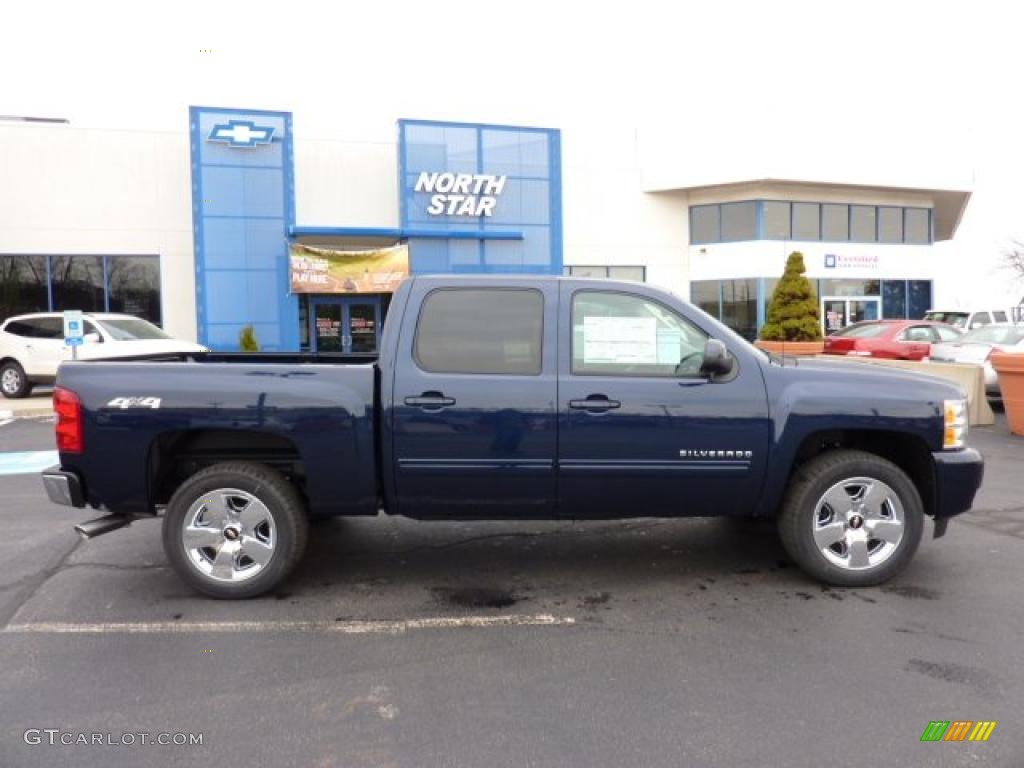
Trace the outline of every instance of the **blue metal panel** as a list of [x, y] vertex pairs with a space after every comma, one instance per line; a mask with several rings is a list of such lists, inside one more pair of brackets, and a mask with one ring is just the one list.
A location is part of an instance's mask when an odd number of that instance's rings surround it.
[[[562, 269], [562, 225], [560, 133], [553, 129], [415, 120], [399, 120], [399, 177], [401, 224], [400, 234], [410, 240], [410, 267], [412, 272], [515, 272], [560, 274]], [[414, 188], [420, 172], [484, 174], [507, 177], [492, 216], [433, 215], [427, 212], [433, 193], [416, 192]], [[427, 241], [442, 238], [446, 240], [477, 240], [478, 250], [461, 246], [431, 244]]]
[[[237, 349], [240, 329], [253, 323], [262, 348], [267, 351], [299, 350], [298, 299], [289, 293], [286, 233], [295, 220], [293, 150], [290, 113], [259, 110], [190, 107], [190, 123], [197, 316], [200, 341], [215, 349]], [[241, 125], [252, 140], [233, 133]]]
[[391, 238], [395, 240], [413, 238], [436, 239], [501, 240], [519, 240], [523, 238], [523, 231], [447, 230], [432, 230], [413, 228], [338, 227], [294, 226], [288, 228], [291, 237], [310, 236], [351, 237], [370, 237]]

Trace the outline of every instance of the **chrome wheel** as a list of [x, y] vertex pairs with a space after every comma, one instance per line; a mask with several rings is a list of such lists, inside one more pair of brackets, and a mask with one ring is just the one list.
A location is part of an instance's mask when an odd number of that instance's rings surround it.
[[0, 386], [2, 386], [3, 392], [10, 395], [18, 392], [22, 385], [22, 380], [21, 375], [17, 369], [13, 367], [9, 367], [4, 370], [0, 379]]
[[240, 582], [250, 579], [264, 569], [274, 556], [277, 539], [274, 519], [266, 505], [252, 494], [239, 489], [223, 488], [205, 493], [189, 507], [181, 526], [181, 540], [189, 562], [204, 576], [220, 582]]
[[893, 488], [878, 479], [869, 477], [852, 477], [834, 484], [817, 501], [812, 521], [814, 542], [821, 553], [830, 563], [846, 570], [859, 571], [875, 568], [885, 562], [897, 551], [904, 536], [906, 516], [902, 502]]

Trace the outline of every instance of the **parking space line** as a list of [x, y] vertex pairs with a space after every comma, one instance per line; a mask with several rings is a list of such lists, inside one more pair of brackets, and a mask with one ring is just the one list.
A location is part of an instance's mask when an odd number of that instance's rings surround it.
[[0, 453], [0, 476], [38, 473], [59, 462], [58, 452], [53, 450], [45, 451], [25, 451]]
[[548, 614], [498, 616], [434, 617], [403, 620], [361, 621], [265, 621], [203, 622], [163, 621], [157, 622], [103, 622], [91, 623], [37, 622], [9, 625], [1, 631], [5, 634], [169, 634], [192, 633], [231, 633], [246, 632], [255, 633], [290, 632], [356, 634], [402, 634], [409, 631], [437, 629], [483, 628], [513, 626], [562, 626], [576, 624], [573, 617], [558, 617]]

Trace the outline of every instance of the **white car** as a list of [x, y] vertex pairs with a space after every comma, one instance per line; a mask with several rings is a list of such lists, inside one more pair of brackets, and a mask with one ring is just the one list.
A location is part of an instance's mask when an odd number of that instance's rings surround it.
[[945, 323], [959, 328], [964, 331], [971, 330], [993, 324], [1013, 322], [1012, 311], [1005, 309], [929, 309], [924, 316], [925, 320]]
[[991, 398], [1000, 398], [1000, 392], [997, 375], [989, 359], [993, 351], [1024, 352], [1024, 325], [992, 324], [971, 330], [955, 341], [933, 345], [930, 356], [933, 361], [942, 362], [972, 363], [983, 366], [987, 396]]
[[[33, 385], [53, 383], [60, 362], [72, 358], [71, 348], [64, 343], [62, 313], [37, 313], [10, 317], [0, 325], [0, 391], [6, 398], [20, 398], [29, 395]], [[208, 352], [202, 345], [175, 339], [150, 322], [130, 315], [106, 313], [84, 313], [84, 343], [78, 347], [78, 359], [114, 358], [148, 354]]]

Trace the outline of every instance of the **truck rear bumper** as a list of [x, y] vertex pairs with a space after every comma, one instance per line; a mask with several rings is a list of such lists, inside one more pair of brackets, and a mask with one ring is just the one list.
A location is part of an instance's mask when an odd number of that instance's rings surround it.
[[936, 520], [947, 518], [966, 512], [971, 508], [976, 493], [981, 484], [984, 473], [984, 461], [980, 453], [971, 447], [958, 451], [933, 452], [936, 486], [934, 516]]
[[42, 472], [43, 484], [49, 498], [53, 503], [80, 508], [86, 506], [80, 480], [75, 473], [63, 470], [56, 466]]

